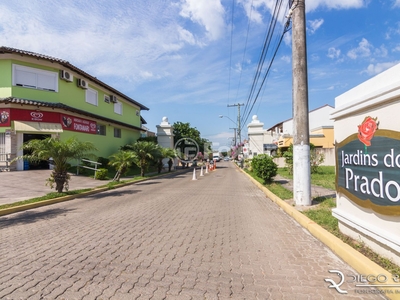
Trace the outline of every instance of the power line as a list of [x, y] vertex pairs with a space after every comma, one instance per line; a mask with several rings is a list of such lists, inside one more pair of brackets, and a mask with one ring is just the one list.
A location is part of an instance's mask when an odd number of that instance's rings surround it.
[[278, 43], [276, 47], [270, 62], [266, 70], [262, 80], [260, 79], [263, 68], [265, 62], [266, 56], [271, 46], [271, 42], [276, 26], [278, 18], [282, 8], [283, 0], [277, 0], [273, 11], [272, 16], [269, 27], [264, 43], [257, 68], [255, 73], [243, 115], [242, 123], [245, 123], [250, 115], [253, 108], [259, 96], [263, 86], [265, 82], [277, 53], [283, 39], [284, 34], [288, 31], [289, 23], [290, 25], [289, 18], [285, 25], [283, 31], [278, 39]]

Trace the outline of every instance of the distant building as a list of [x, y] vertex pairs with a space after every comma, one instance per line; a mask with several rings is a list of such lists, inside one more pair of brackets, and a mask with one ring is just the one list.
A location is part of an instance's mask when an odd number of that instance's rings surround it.
[[[64, 60], [32, 52], [0, 46], [0, 163], [7, 153], [12, 158], [23, 154], [21, 148], [22, 143], [32, 139], [41, 139], [52, 136], [64, 140], [75, 135], [79, 140], [92, 142], [98, 150], [95, 154], [100, 157], [107, 157], [115, 152], [123, 145], [134, 142], [140, 137], [146, 134], [147, 129], [141, 126], [147, 122], [141, 117], [141, 111], [148, 108], [117, 90]], [[19, 160], [11, 169], [22, 170], [27, 167]]]
[[[278, 123], [267, 129], [263, 129], [264, 123], [260, 122], [257, 116], [253, 116], [252, 122], [247, 125], [248, 129], [249, 143], [249, 152], [248, 157], [251, 158], [256, 155], [261, 154], [266, 154], [273, 155], [277, 154], [278, 149], [285, 151], [293, 142], [293, 118]], [[334, 148], [334, 141], [333, 122], [330, 118], [330, 114], [335, 110], [331, 105], [325, 105], [309, 112], [310, 143], [311, 143], [317, 148], [323, 148], [325, 149]]]
[[[317, 148], [334, 148], [334, 137], [333, 122], [330, 118], [331, 113], [334, 111], [334, 107], [329, 105], [326, 105], [310, 111], [309, 114], [310, 142]], [[276, 124], [268, 129], [266, 130], [272, 132], [279, 134], [279, 139], [275, 141], [279, 149], [286, 150], [293, 142], [293, 118], [284, 121]]]
[[248, 153], [247, 157], [251, 158], [259, 154], [263, 154], [265, 153], [271, 155], [275, 155], [278, 148], [277, 146], [277, 142], [279, 138], [279, 134], [276, 132], [265, 130], [263, 129], [264, 123], [260, 122], [255, 114], [252, 118], [252, 122], [247, 125], [248, 131]]

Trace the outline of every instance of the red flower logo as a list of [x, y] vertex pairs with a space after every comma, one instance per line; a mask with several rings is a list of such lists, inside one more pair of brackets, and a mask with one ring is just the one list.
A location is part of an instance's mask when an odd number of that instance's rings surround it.
[[366, 146], [370, 146], [371, 144], [371, 140], [373, 137], [378, 127], [379, 122], [376, 122], [378, 118], [372, 118], [369, 116], [364, 119], [364, 120], [361, 125], [358, 125], [358, 137], [361, 142]]

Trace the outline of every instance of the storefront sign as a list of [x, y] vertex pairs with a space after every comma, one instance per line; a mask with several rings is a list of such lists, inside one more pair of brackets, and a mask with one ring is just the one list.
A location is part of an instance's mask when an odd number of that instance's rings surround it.
[[33, 110], [15, 109], [11, 109], [11, 119], [17, 121], [43, 122], [52, 123], [60, 123], [59, 120], [59, 113], [43, 111], [39, 110]]
[[0, 109], [0, 127], [9, 127], [11, 122], [10, 115], [10, 110], [8, 109]]
[[52, 112], [36, 110], [12, 109], [0, 109], [0, 127], [11, 127], [11, 121], [21, 121], [38, 122], [51, 123], [62, 124], [63, 130], [68, 130], [87, 133], [92, 134], [97, 134], [97, 124], [96, 122], [68, 115], [62, 114], [56, 112]]
[[389, 130], [382, 130], [378, 129], [379, 123], [376, 118], [367, 117], [358, 127], [358, 133], [353, 134], [340, 143], [336, 145], [337, 168], [337, 190], [345, 195], [352, 201], [362, 207], [371, 209], [376, 212], [386, 215], [400, 215], [400, 132]]
[[74, 131], [83, 132], [92, 134], [96, 134], [97, 132], [97, 126], [96, 122], [71, 116], [67, 115], [61, 114], [61, 123], [63, 127], [63, 129]]

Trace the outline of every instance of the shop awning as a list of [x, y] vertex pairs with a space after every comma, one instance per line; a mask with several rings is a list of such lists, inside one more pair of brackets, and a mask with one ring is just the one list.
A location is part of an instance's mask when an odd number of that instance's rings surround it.
[[16, 131], [29, 132], [33, 132], [52, 133], [63, 132], [63, 130], [61, 124], [55, 123], [34, 122], [20, 121], [13, 121], [14, 123], [14, 130]]

